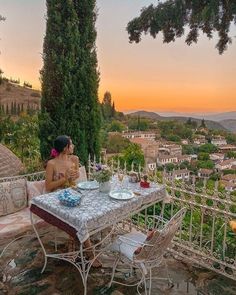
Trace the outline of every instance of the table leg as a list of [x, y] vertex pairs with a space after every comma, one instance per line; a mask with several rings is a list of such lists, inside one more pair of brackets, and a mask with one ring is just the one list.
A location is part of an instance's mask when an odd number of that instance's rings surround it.
[[47, 254], [43, 244], [38, 233], [34, 223], [33, 213], [30, 210], [30, 217], [31, 223], [37, 238], [38, 238], [38, 240], [42, 248], [44, 255], [44, 265], [42, 269], [41, 273], [43, 273], [46, 267], [47, 263]]
[[[47, 259], [48, 257], [60, 259], [69, 262], [74, 265], [79, 272], [81, 276], [84, 287], [84, 295], [87, 295], [87, 281], [89, 270], [91, 266], [92, 265], [87, 265], [87, 269], [86, 268], [86, 264], [87, 264], [84, 255], [83, 246], [81, 243], [80, 247], [80, 251], [75, 251], [70, 253], [58, 254], [47, 254], [44, 246], [37, 230], [35, 226], [34, 217], [33, 219], [33, 214], [30, 210], [30, 218], [32, 226], [38, 240], [43, 251], [44, 257], [44, 265], [42, 269], [41, 273], [43, 273], [46, 267], [47, 263]], [[81, 259], [81, 266], [80, 264], [76, 262], [76, 260], [79, 256]]]

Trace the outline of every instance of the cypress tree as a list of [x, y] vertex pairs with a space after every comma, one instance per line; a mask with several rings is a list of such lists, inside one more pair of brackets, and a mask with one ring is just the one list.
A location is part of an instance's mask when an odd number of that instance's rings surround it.
[[80, 147], [82, 143], [84, 146], [79, 155], [83, 161], [87, 160], [89, 154], [93, 156], [98, 154], [100, 148], [99, 139], [99, 134], [101, 123], [101, 112], [98, 100], [98, 94], [99, 76], [97, 66], [96, 38], [97, 34], [95, 29], [96, 13], [95, 11], [96, 7], [96, 0], [73, 0], [75, 9], [79, 22], [80, 44], [78, 52], [78, 57], [79, 57], [74, 77], [74, 86], [78, 101], [77, 110], [80, 122], [81, 130]]
[[14, 101], [13, 106], [13, 114], [16, 115], [17, 113], [16, 101]]
[[41, 154], [43, 159], [47, 158], [54, 139], [61, 134], [66, 134], [70, 136], [75, 144], [75, 152], [80, 158], [82, 162], [87, 162], [89, 152], [92, 156], [98, 153], [99, 147], [98, 136], [100, 125], [100, 117], [97, 94], [98, 84], [97, 63], [95, 45], [96, 33], [94, 27], [94, 7], [89, 7], [91, 1], [80, 1], [80, 3], [74, 2], [70, 0], [61, 1], [55, 0], [47, 0], [47, 24], [44, 42], [43, 56], [44, 64], [41, 74], [42, 82], [42, 93], [40, 123]]
[[17, 115], [20, 115], [20, 111], [21, 113], [20, 108], [20, 104], [17, 104]]
[[10, 110], [11, 115], [14, 115], [14, 104], [12, 100], [11, 105], [11, 112]]

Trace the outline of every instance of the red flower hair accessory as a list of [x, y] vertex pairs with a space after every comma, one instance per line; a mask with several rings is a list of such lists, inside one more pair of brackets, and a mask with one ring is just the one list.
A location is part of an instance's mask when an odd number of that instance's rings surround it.
[[52, 150], [51, 148], [50, 156], [54, 158], [58, 156], [59, 155], [58, 151], [54, 148]]

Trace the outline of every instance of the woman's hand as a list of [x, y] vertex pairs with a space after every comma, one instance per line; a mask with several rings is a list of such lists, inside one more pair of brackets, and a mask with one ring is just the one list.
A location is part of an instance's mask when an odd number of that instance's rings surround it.
[[67, 173], [67, 176], [68, 180], [72, 180], [72, 181], [76, 180], [79, 176], [79, 171], [72, 168], [70, 168]]

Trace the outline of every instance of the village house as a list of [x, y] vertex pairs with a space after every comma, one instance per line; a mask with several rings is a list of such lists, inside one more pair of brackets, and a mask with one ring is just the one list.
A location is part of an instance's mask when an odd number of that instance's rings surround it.
[[157, 158], [157, 165], [160, 166], [166, 166], [164, 165], [172, 163], [173, 164], [177, 164], [178, 162], [178, 157], [176, 156], [161, 154], [159, 154]]
[[231, 183], [226, 181], [221, 180], [223, 181], [220, 181], [221, 185], [223, 185], [226, 190], [230, 192], [236, 191], [236, 184], [235, 183]]
[[233, 165], [236, 165], [236, 159], [228, 159], [216, 164], [215, 167], [218, 171], [226, 170], [228, 169], [232, 169]]
[[199, 169], [198, 173], [198, 177], [201, 178], [208, 178], [215, 172], [211, 169], [206, 169], [200, 168], [202, 169]]
[[210, 160], [215, 161], [223, 161], [224, 159], [224, 154], [220, 153], [214, 153], [210, 154]]
[[221, 180], [227, 181], [233, 183], [235, 183], [236, 185], [236, 174], [228, 174], [226, 175], [222, 175]]
[[181, 156], [177, 156], [178, 162], [179, 164], [185, 162], [189, 162], [190, 164], [191, 160], [191, 156], [189, 155], [179, 155]]
[[236, 146], [234, 145], [226, 144], [228, 145], [220, 146], [218, 147], [219, 151], [219, 152], [224, 153], [230, 152], [231, 151], [236, 152]]
[[193, 142], [194, 144], [199, 146], [207, 143], [207, 141], [204, 135], [198, 135], [194, 138]]
[[155, 159], [157, 159], [152, 157], [148, 157], [146, 158], [145, 159], [146, 165], [148, 169], [148, 170], [153, 171], [157, 168], [157, 164]]
[[182, 146], [180, 145], [175, 144], [171, 144], [165, 143], [167, 144], [162, 144], [159, 148], [159, 153], [169, 155], [175, 156], [179, 156], [182, 155]]
[[155, 133], [157, 132], [149, 131], [132, 131], [134, 132], [129, 131], [125, 131], [122, 133], [122, 137], [129, 139], [140, 138], [144, 139], [155, 140], [157, 134]]
[[185, 181], [189, 181], [190, 179], [190, 171], [187, 169], [178, 169], [180, 170], [175, 170], [168, 172], [164, 172], [164, 176], [167, 181], [180, 180]]
[[142, 138], [131, 138], [130, 141], [131, 142], [139, 145], [141, 148], [144, 154], [145, 159], [148, 158], [155, 158], [156, 160], [158, 153], [159, 143], [155, 141], [152, 141], [148, 139]]
[[159, 143], [157, 142], [153, 142], [151, 143], [145, 147], [144, 152], [144, 154], [145, 158], [149, 158], [156, 159], [158, 155], [158, 153]]
[[221, 178], [221, 179], [220, 183], [224, 186], [226, 190], [231, 192], [236, 190], [236, 174], [230, 174], [226, 175], [223, 175]]
[[213, 145], [220, 146], [227, 145], [227, 142], [225, 138], [221, 136], [217, 136], [213, 138], [212, 138], [211, 142]]

